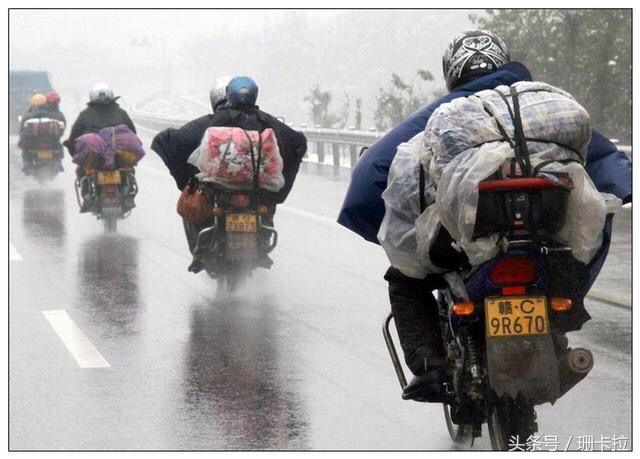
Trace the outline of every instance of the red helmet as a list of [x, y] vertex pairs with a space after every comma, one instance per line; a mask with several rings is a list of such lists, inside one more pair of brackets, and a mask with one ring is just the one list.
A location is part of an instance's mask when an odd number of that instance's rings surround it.
[[49, 91], [46, 95], [47, 102], [51, 104], [58, 105], [60, 101], [60, 97], [57, 92], [53, 91]]

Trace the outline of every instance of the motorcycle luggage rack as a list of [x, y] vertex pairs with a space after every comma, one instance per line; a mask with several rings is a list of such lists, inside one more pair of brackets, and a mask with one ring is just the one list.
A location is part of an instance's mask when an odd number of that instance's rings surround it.
[[393, 314], [394, 313], [390, 312], [384, 321], [382, 326], [382, 330], [386, 345], [388, 350], [399, 382], [402, 390], [407, 386], [407, 381], [393, 341], [389, 328], [390, 321], [393, 319]]

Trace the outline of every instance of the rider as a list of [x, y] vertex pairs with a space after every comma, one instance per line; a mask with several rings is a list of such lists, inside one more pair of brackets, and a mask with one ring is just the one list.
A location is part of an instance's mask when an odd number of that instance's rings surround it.
[[[274, 117], [260, 110], [256, 104], [259, 89], [251, 78], [242, 76], [233, 78], [220, 77], [210, 92], [210, 99], [213, 113], [196, 119], [177, 129], [167, 129], [159, 133], [153, 140], [151, 147], [162, 158], [181, 191], [198, 172], [197, 168], [186, 162], [190, 155], [200, 144], [207, 128], [217, 126], [241, 127], [245, 129], [260, 130], [269, 126], [275, 130], [281, 154], [284, 160], [283, 173], [285, 177], [285, 186], [278, 193], [262, 192], [261, 203], [268, 206], [270, 213], [263, 218], [263, 223], [272, 227], [276, 204], [283, 202], [291, 188], [299, 166], [295, 161], [289, 161], [285, 159], [297, 156], [302, 157], [306, 150], [306, 139], [303, 134], [292, 129]], [[190, 250], [193, 251], [195, 244], [195, 237], [201, 228], [193, 222], [184, 220], [184, 225]], [[265, 255], [264, 261], [270, 266], [271, 260]], [[192, 265], [191, 269], [197, 272], [201, 267]]]
[[124, 124], [133, 132], [136, 133], [136, 129], [131, 119], [125, 110], [116, 103], [120, 96], [114, 97], [112, 89], [106, 83], [97, 83], [93, 87], [89, 94], [90, 99], [85, 109], [81, 111], [73, 125], [68, 139], [64, 143], [72, 157], [75, 155], [75, 148], [74, 143], [76, 139], [82, 135], [92, 132], [97, 132], [104, 128]]
[[51, 91], [46, 94], [46, 103], [43, 108], [48, 112], [51, 118], [61, 121], [66, 128], [66, 118], [60, 110], [60, 97], [58, 93], [54, 91]]
[[[386, 176], [398, 145], [409, 140], [424, 129], [430, 116], [438, 106], [459, 97], [465, 97], [481, 91], [532, 79], [528, 69], [518, 62], [511, 62], [507, 48], [501, 39], [492, 32], [481, 30], [473, 30], [456, 37], [449, 45], [443, 57], [443, 70], [449, 94], [414, 113], [371, 146], [361, 158], [354, 169], [351, 182], [337, 222], [377, 244], [377, 233], [385, 211], [381, 195], [386, 186]], [[432, 274], [423, 279], [415, 279], [407, 276], [394, 267], [390, 267], [384, 277], [388, 281], [391, 307], [407, 365], [415, 376], [403, 391], [403, 398], [439, 402], [443, 399], [442, 382], [446, 376], [441, 368], [427, 366], [429, 362], [439, 361], [445, 355], [440, 332], [437, 304], [431, 292], [435, 289], [444, 287], [442, 277]], [[594, 129], [585, 167], [598, 190], [614, 194], [625, 202], [631, 202], [631, 175], [630, 162], [624, 153], [617, 150], [616, 146]], [[611, 221], [609, 217], [604, 230], [603, 245], [591, 264], [589, 273], [579, 292], [586, 294], [601, 268], [607, 253], [611, 232]], [[586, 311], [581, 323], [575, 324], [577, 330], [589, 317]]]

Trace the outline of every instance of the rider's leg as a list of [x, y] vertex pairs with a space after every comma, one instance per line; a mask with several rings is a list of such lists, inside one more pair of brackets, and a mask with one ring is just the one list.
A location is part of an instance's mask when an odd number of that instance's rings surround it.
[[384, 275], [389, 284], [389, 293], [392, 311], [396, 327], [407, 365], [415, 376], [403, 390], [403, 398], [421, 401], [442, 402], [444, 395], [443, 381], [447, 378], [446, 371], [441, 367], [445, 354], [441, 335], [437, 303], [431, 291], [436, 287], [433, 282], [409, 278], [393, 267]]
[[390, 268], [384, 276], [389, 284], [389, 293], [392, 312], [407, 365], [414, 375], [418, 375], [424, 373], [430, 359], [443, 357], [444, 353], [440, 330], [437, 303], [431, 292], [429, 283], [407, 277], [395, 268]]

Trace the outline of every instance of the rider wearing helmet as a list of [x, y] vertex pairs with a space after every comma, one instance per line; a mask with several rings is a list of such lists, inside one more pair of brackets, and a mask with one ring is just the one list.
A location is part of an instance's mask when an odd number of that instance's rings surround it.
[[[299, 161], [306, 151], [306, 139], [303, 134], [292, 129], [274, 117], [260, 110], [256, 104], [259, 88], [251, 78], [244, 76], [239, 76], [234, 78], [220, 77], [209, 93], [213, 114], [206, 115], [190, 122], [178, 129], [167, 129], [159, 133], [153, 140], [151, 147], [164, 161], [174, 178], [179, 189], [183, 190], [199, 171], [186, 160], [200, 144], [207, 128], [217, 126], [240, 127], [244, 129], [261, 131], [269, 127], [275, 130], [280, 152], [283, 158], [283, 174], [285, 178], [285, 185], [279, 193], [263, 193], [263, 204], [268, 205], [271, 210], [267, 223], [273, 216], [276, 204], [283, 202], [291, 188], [299, 167]], [[184, 223], [190, 250], [193, 251], [195, 240], [194, 236], [198, 231], [198, 225], [185, 219]], [[195, 272], [202, 268], [190, 267]]]
[[66, 126], [66, 120], [64, 116], [59, 107], [60, 103], [60, 97], [58, 93], [54, 91], [51, 91], [46, 94], [46, 104], [44, 104], [44, 108], [48, 113], [51, 118], [56, 119], [62, 122]]
[[[523, 64], [510, 61], [509, 51], [502, 40], [492, 32], [483, 30], [472, 30], [456, 37], [449, 45], [443, 57], [443, 71], [449, 94], [417, 111], [377, 141], [365, 152], [352, 172], [352, 178], [338, 219], [339, 223], [372, 242], [377, 243], [377, 233], [385, 213], [384, 202], [381, 196], [386, 186], [386, 176], [399, 144], [408, 141], [423, 130], [433, 112], [443, 103], [502, 85], [511, 85], [519, 81], [532, 81], [532, 76]], [[441, 275], [431, 274], [424, 279], [415, 279], [404, 274], [398, 269], [390, 267], [384, 277], [388, 281], [391, 307], [406, 363], [415, 376], [403, 391], [403, 398], [421, 401], [442, 402], [444, 398], [443, 382], [447, 376], [442, 367], [432, 366], [433, 362], [441, 361], [445, 354], [441, 338], [437, 304], [431, 292], [445, 286]], [[631, 171], [629, 159], [594, 128], [588, 151], [585, 168], [599, 191], [612, 193], [627, 203], [631, 200]], [[586, 294], [596, 277], [606, 256], [611, 233], [611, 220], [604, 228], [603, 245], [597, 260], [591, 262], [593, 267], [580, 286], [580, 292]], [[462, 265], [466, 257], [452, 250], [451, 259], [458, 258]], [[577, 330], [589, 317], [586, 311], [580, 322], [572, 325]], [[441, 241], [443, 247], [451, 248], [450, 235], [448, 241]], [[433, 244], [438, 244], [440, 234]]]
[[106, 83], [98, 83], [90, 90], [87, 106], [78, 116], [72, 127], [69, 137], [64, 143], [72, 156], [76, 153], [74, 146], [75, 139], [86, 133], [93, 132], [97, 132], [102, 128], [125, 124], [132, 132], [136, 132], [135, 126], [126, 111], [119, 106], [116, 101], [119, 97], [114, 97], [112, 89]]
[[27, 111], [21, 118], [21, 128], [23, 128], [26, 121], [33, 118], [37, 118], [43, 116], [45, 106], [47, 102], [46, 96], [40, 93], [36, 93], [32, 95], [30, 101], [30, 105]]

